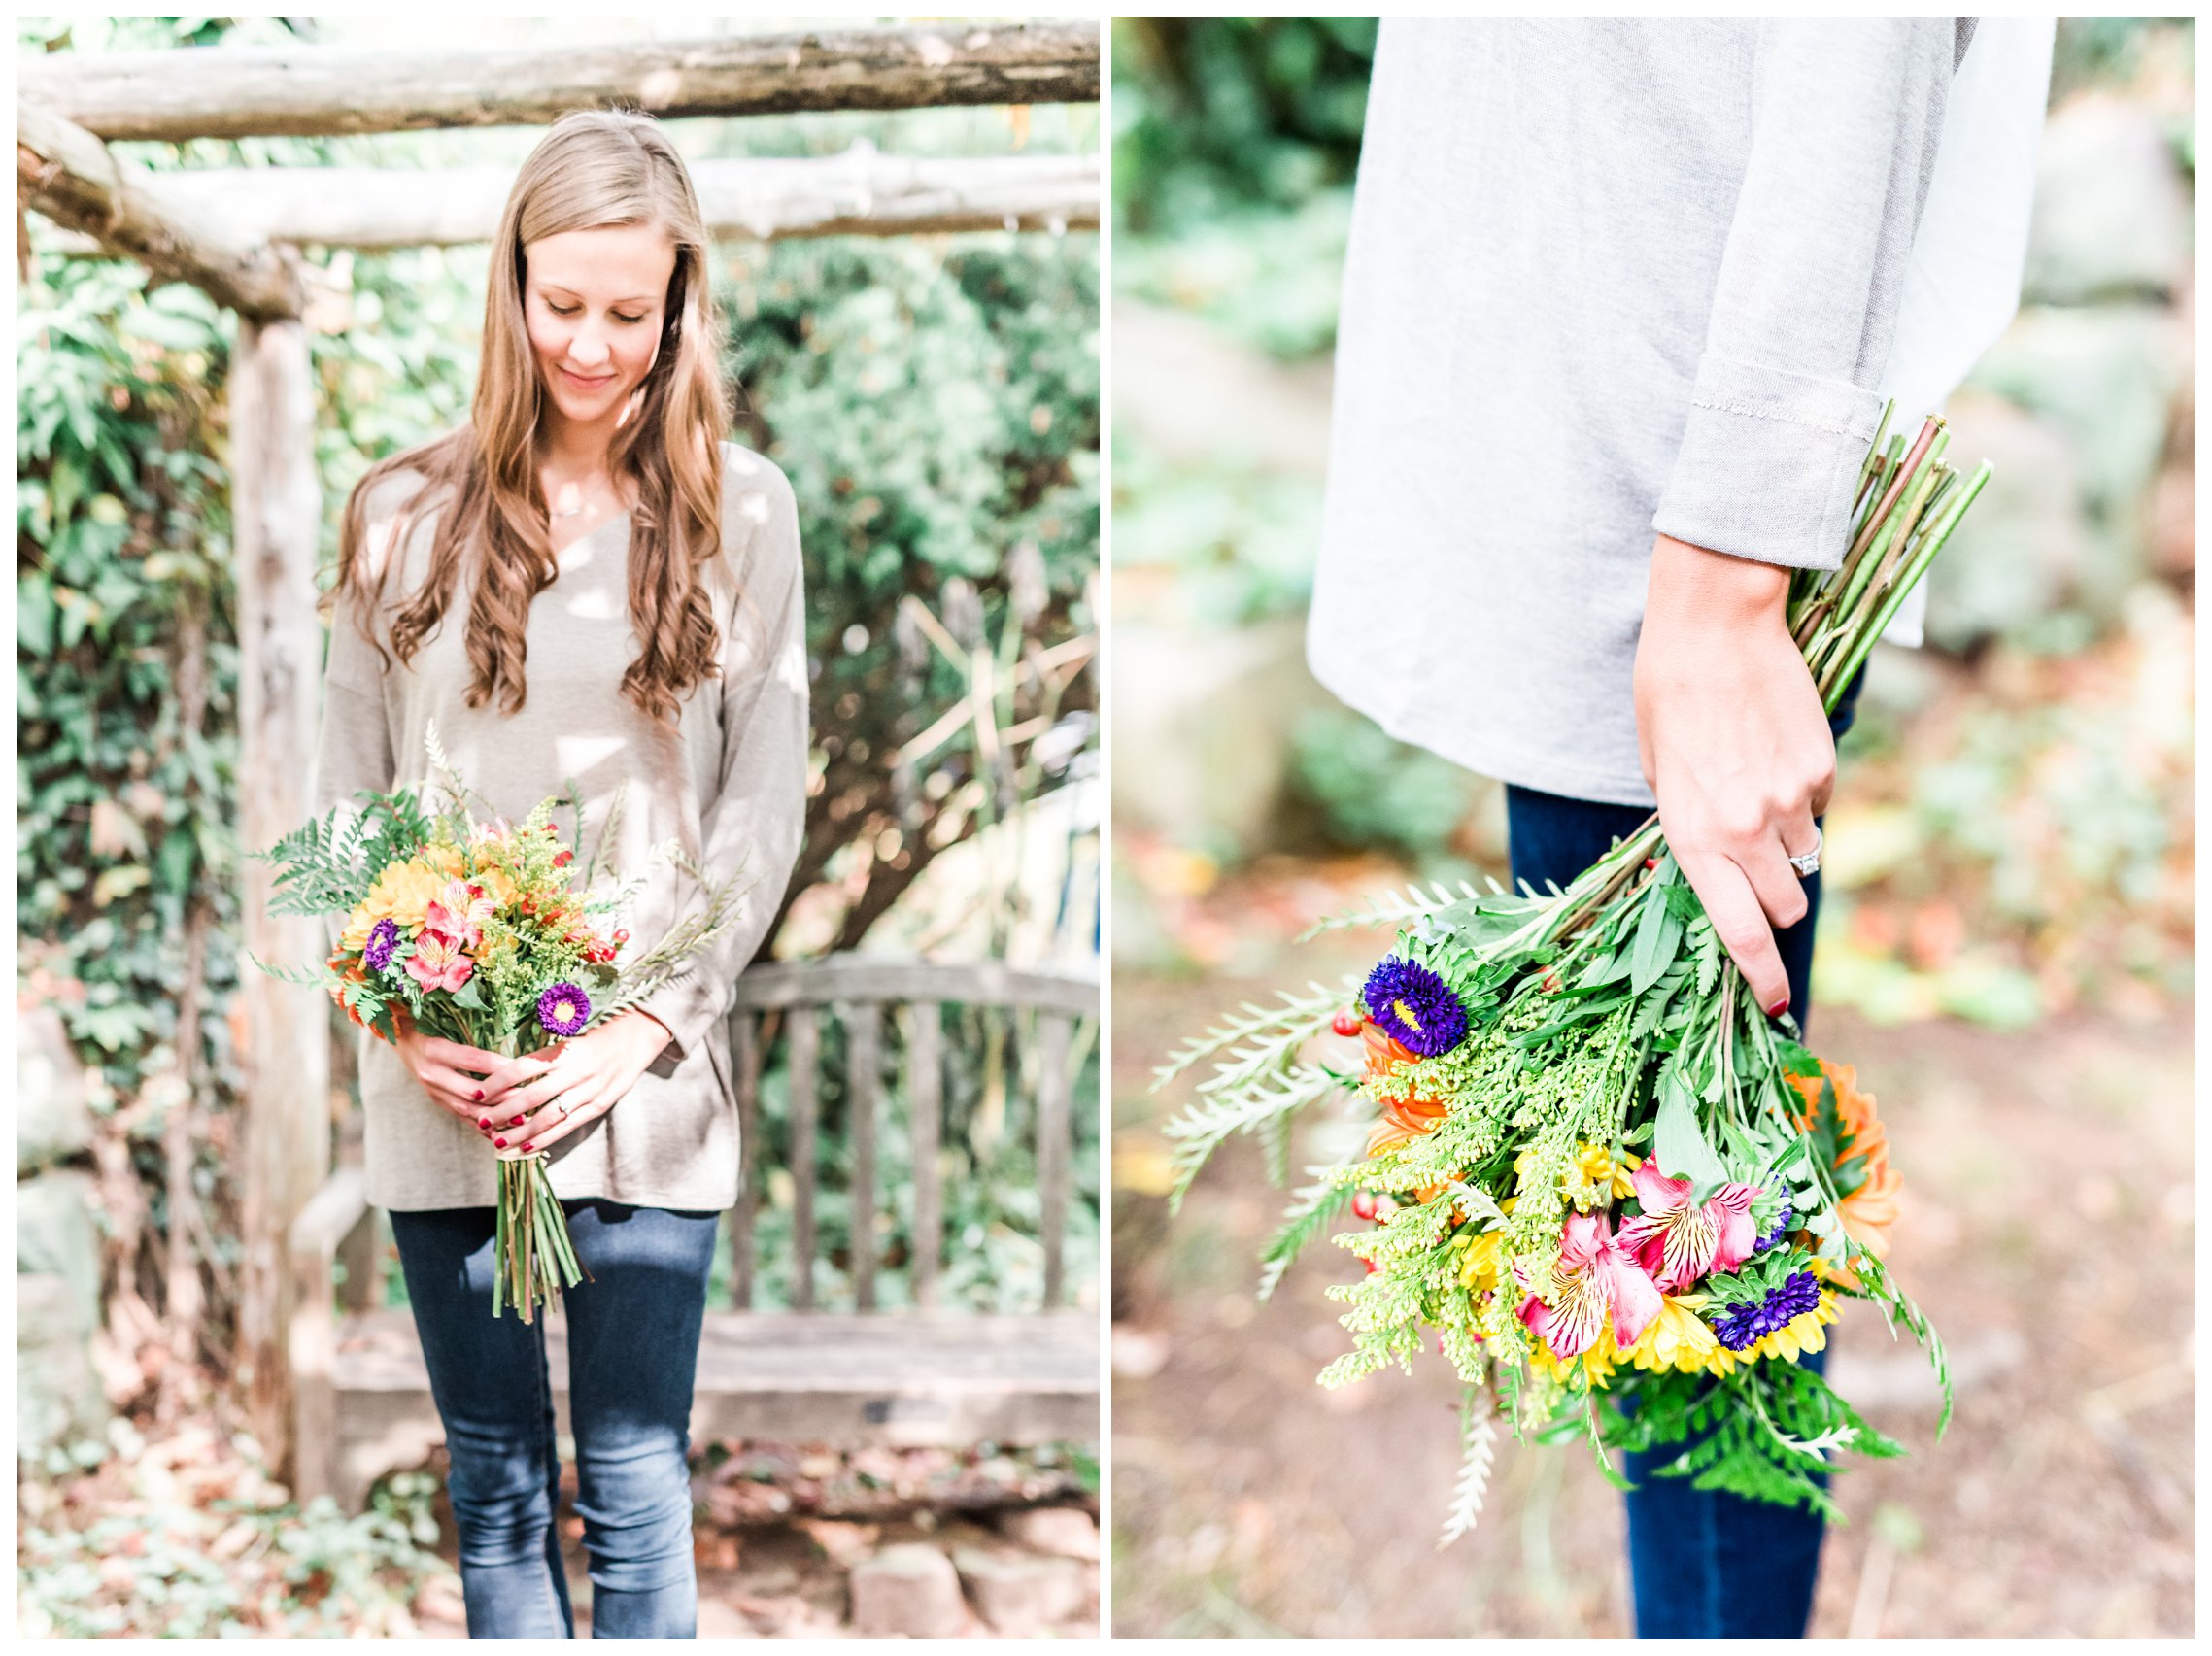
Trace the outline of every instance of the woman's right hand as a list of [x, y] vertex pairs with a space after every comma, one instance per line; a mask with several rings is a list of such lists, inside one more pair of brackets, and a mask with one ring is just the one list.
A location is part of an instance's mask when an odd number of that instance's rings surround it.
[[397, 1020], [394, 1046], [406, 1066], [435, 1102], [471, 1126], [484, 1127], [488, 1120], [487, 1104], [496, 1099], [513, 1081], [531, 1068], [529, 1061], [504, 1058], [464, 1044], [420, 1033], [403, 1016]]

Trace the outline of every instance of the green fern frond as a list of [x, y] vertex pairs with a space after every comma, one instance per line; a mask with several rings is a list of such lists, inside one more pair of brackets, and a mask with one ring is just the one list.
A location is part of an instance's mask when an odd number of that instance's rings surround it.
[[1188, 1188], [1214, 1150], [1234, 1134], [1249, 1132], [1275, 1117], [1289, 1115], [1341, 1088], [1341, 1082], [1325, 1070], [1310, 1065], [1234, 1094], [1206, 1098], [1164, 1127], [1162, 1132], [1174, 1145], [1173, 1163], [1177, 1178], [1171, 1194], [1171, 1210], [1177, 1210]]
[[1311, 1166], [1307, 1171], [1316, 1182], [1300, 1188], [1285, 1212], [1282, 1224], [1265, 1245], [1261, 1255], [1262, 1269], [1256, 1296], [1263, 1301], [1270, 1299], [1294, 1260], [1313, 1238], [1336, 1223], [1350, 1196], [1350, 1189], [1339, 1177], [1357, 1164], [1347, 1163], [1332, 1167]]
[[1495, 1453], [1497, 1437], [1496, 1416], [1486, 1388], [1469, 1387], [1464, 1396], [1461, 1433], [1462, 1462], [1438, 1546], [1441, 1550], [1473, 1531], [1482, 1508]]
[[[1466, 901], [1479, 899], [1482, 895], [1471, 881], [1461, 880], [1455, 889], [1440, 881], [1425, 889], [1417, 882], [1407, 887], [1403, 893], [1392, 891], [1371, 901], [1365, 908], [1315, 922], [1295, 939], [1301, 944], [1324, 933], [1342, 929], [1402, 927]], [[1495, 880], [1486, 881], [1492, 895], [1502, 891]]]
[[[1156, 1092], [1200, 1060], [1241, 1042], [1250, 1042], [1273, 1031], [1275, 1037], [1257, 1046], [1246, 1046], [1231, 1054], [1232, 1063], [1221, 1069], [1248, 1066], [1253, 1074], [1266, 1067], [1270, 1055], [1291, 1053], [1320, 1031], [1346, 1002], [1346, 989], [1360, 980], [1347, 976], [1344, 988], [1331, 990], [1314, 981], [1304, 997], [1287, 991], [1279, 993], [1280, 1006], [1266, 1009], [1248, 1001], [1239, 1013], [1176, 1049], [1154, 1072], [1150, 1090]], [[1233, 1084], [1218, 1071], [1215, 1077], [1201, 1086], [1201, 1092], [1211, 1092]]]

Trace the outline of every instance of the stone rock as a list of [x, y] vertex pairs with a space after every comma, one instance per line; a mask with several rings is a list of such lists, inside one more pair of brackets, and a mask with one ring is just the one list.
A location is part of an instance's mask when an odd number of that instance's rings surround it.
[[960, 1633], [969, 1622], [958, 1572], [941, 1549], [921, 1542], [893, 1545], [855, 1566], [849, 1575], [854, 1631], [865, 1637], [952, 1638]]
[[68, 1289], [66, 1303], [48, 1312], [63, 1317], [61, 1332], [82, 1335], [100, 1324], [100, 1236], [94, 1217], [96, 1185], [91, 1175], [76, 1169], [54, 1169], [17, 1183], [17, 1267], [18, 1274], [53, 1277]]
[[1102, 1554], [1097, 1521], [1079, 1507], [1054, 1506], [1019, 1510], [1002, 1516], [999, 1526], [1004, 1536], [1031, 1550], [1079, 1560], [1098, 1561]]
[[1284, 797], [1293, 774], [1293, 732], [1304, 712], [1335, 704], [1305, 667], [1303, 615], [1246, 627], [1184, 626], [1135, 620], [1115, 625], [1115, 740], [1144, 762], [1115, 767], [1111, 806], [1115, 819], [1187, 847], [1211, 849], [1225, 855], [1269, 850], [1284, 820]]
[[2173, 149], [2155, 116], [2139, 104], [2106, 94], [2073, 99], [2050, 116], [2044, 130], [2024, 287], [2034, 301], [2071, 305], [2122, 295], [2170, 294], [2186, 281], [2192, 248], [2192, 209], [2189, 189]]
[[[2165, 452], [2176, 400], [2192, 370], [2189, 329], [2174, 314], [2159, 306], [2128, 304], [2081, 309], [2026, 308], [1974, 370], [1969, 384], [1996, 392], [2047, 421], [2069, 440], [2089, 509], [2113, 518], [2139, 509]], [[1950, 453], [1963, 459], [1973, 455], [1955, 435]]]
[[960, 1547], [952, 1560], [980, 1616], [995, 1630], [1013, 1637], [1032, 1637], [1079, 1613], [1085, 1599], [1084, 1566], [1072, 1559], [974, 1547]]
[[2070, 444], [2053, 425], [1995, 396], [1962, 390], [1950, 401], [1951, 454], [1964, 463], [1992, 462], [1991, 478], [1928, 573], [1925, 638], [1938, 648], [1958, 653], [1989, 637], [2016, 632], [2064, 605], [2091, 555], [2092, 542]]
[[94, 1128], [86, 1100], [85, 1068], [75, 1055], [57, 1011], [50, 1005], [18, 1010], [16, 1112], [18, 1178], [90, 1148]]
[[80, 1325], [79, 1287], [60, 1275], [17, 1273], [17, 1362], [16, 1415], [17, 1461], [36, 1463], [47, 1451], [102, 1435], [108, 1416], [108, 1403], [89, 1356], [87, 1335]]

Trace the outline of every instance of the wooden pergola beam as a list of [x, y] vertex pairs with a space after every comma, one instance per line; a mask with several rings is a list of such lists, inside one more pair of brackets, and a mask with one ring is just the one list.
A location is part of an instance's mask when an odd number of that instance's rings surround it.
[[298, 316], [304, 304], [303, 283], [294, 261], [269, 244], [241, 237], [225, 225], [221, 211], [173, 200], [153, 184], [149, 170], [116, 158], [97, 136], [25, 98], [17, 104], [18, 182], [22, 201], [55, 222], [94, 237], [110, 251], [141, 261], [159, 276], [193, 282], [224, 305], [255, 320]]
[[[814, 158], [700, 160], [690, 166], [710, 234], [724, 238], [770, 239], [846, 234], [893, 235], [980, 229], [1094, 230], [1100, 221], [1100, 167], [1096, 155], [915, 159], [887, 155], [862, 144], [840, 155]], [[224, 223], [254, 241], [374, 250], [484, 242], [491, 238], [515, 177], [512, 166], [471, 167], [437, 170], [356, 168], [211, 168], [148, 175], [144, 190], [178, 216]], [[68, 253], [100, 252], [90, 245], [72, 245]]]
[[38, 101], [102, 139], [179, 141], [201, 137], [354, 134], [426, 128], [547, 123], [574, 108], [622, 106], [667, 117], [1097, 101], [1100, 89], [1100, 30], [1098, 22], [1048, 20], [772, 34], [681, 42], [541, 49], [369, 51], [308, 47], [230, 47], [23, 58], [17, 65], [18, 97]]

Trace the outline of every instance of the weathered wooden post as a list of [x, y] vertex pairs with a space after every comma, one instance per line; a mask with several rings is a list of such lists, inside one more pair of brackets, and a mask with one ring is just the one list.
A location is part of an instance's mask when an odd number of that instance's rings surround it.
[[[263, 850], [307, 820], [319, 729], [323, 632], [316, 610], [321, 497], [314, 452], [315, 411], [307, 326], [295, 318], [255, 320], [240, 317], [229, 381], [233, 528], [240, 656], [239, 840], [244, 851]], [[239, 1371], [256, 1432], [277, 1459], [286, 1461], [291, 1410], [288, 1361], [288, 1229], [325, 1177], [331, 1157], [328, 1000], [320, 990], [281, 983], [242, 962], [231, 1014], [235, 1046], [246, 1074]], [[244, 949], [265, 963], [304, 965], [319, 959], [326, 941], [318, 919], [268, 915], [272, 869], [250, 860], [241, 867]]]

